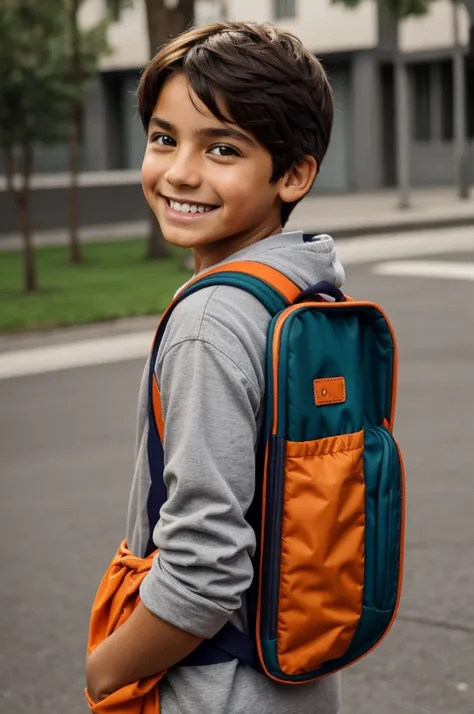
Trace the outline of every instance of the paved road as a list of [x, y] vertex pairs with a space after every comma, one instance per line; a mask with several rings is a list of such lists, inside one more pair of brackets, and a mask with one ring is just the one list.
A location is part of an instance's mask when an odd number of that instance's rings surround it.
[[[142, 363], [141, 359], [0, 381], [1, 486], [0, 519], [3, 550], [0, 580], [0, 714], [86, 714], [82, 694], [86, 631], [90, 604], [100, 576], [123, 535], [125, 512], [133, 460], [135, 407]], [[468, 280], [448, 281], [374, 275], [369, 265], [350, 265], [346, 289], [350, 294], [379, 301], [391, 316], [398, 336], [401, 358], [397, 433], [405, 455], [408, 493], [407, 545], [404, 594], [400, 615], [390, 635], [375, 653], [347, 671], [344, 678], [344, 714], [471, 714], [474, 710], [474, 487], [473, 460], [474, 348], [473, 325], [474, 282]], [[473, 261], [472, 254], [443, 255], [443, 260]]]

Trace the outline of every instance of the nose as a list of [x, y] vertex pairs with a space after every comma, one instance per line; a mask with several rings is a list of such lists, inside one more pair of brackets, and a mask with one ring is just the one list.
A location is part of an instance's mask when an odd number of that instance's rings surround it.
[[171, 161], [165, 174], [165, 180], [172, 186], [176, 188], [185, 187], [198, 188], [201, 183], [201, 176], [199, 168], [199, 161], [197, 157], [193, 156], [190, 151], [176, 150], [172, 156]]

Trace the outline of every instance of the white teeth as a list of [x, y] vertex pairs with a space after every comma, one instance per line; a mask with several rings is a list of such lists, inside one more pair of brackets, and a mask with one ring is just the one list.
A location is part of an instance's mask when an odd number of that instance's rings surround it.
[[186, 213], [193, 213], [200, 212], [198, 213], [208, 212], [212, 209], [210, 207], [202, 205], [184, 203], [182, 204], [176, 201], [170, 199], [169, 202], [172, 209], [179, 212]]

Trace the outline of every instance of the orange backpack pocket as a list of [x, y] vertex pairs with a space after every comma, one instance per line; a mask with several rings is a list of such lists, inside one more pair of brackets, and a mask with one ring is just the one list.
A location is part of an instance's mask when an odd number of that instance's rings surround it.
[[283, 498], [278, 626], [279, 638], [278, 649], [281, 670], [289, 675], [296, 674], [319, 667], [326, 660], [343, 656], [349, 647], [361, 616], [364, 573], [364, 556], [365, 494], [363, 471], [363, 432], [354, 433], [306, 442], [288, 442], [286, 446], [285, 481]]

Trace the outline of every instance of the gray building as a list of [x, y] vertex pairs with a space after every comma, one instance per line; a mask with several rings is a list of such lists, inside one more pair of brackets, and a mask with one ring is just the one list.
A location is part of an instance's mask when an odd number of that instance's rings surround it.
[[[197, 21], [202, 24], [218, 19], [224, 11], [229, 19], [272, 21], [295, 33], [324, 62], [335, 93], [336, 115], [331, 146], [314, 190], [331, 192], [370, 191], [394, 186], [396, 178], [394, 59], [398, 42], [409, 66], [410, 158], [410, 181], [413, 186], [449, 185], [455, 182], [453, 102], [453, 10], [451, 0], [435, 0], [427, 17], [405, 20], [398, 28], [373, 0], [367, 0], [355, 11], [324, 0], [260, 0], [197, 0]], [[145, 216], [145, 206], [141, 195], [139, 171], [146, 140], [136, 111], [135, 91], [140, 72], [147, 60], [148, 52], [143, 0], [137, 0], [110, 29], [110, 41], [114, 51], [102, 64], [101, 70], [89, 91], [84, 110], [82, 137], [81, 222], [86, 224], [134, 221]], [[67, 146], [59, 145], [51, 148], [38, 147], [36, 152], [33, 205], [34, 224], [38, 230], [64, 225], [67, 213]], [[465, 63], [467, 124], [472, 159], [469, 163], [471, 178], [474, 182], [474, 54], [467, 11], [461, 6], [459, 18]], [[17, 216], [4, 184], [0, 183], [0, 234], [17, 230]], [[100, 16], [103, 0], [84, 0], [83, 22], [92, 22]]]

